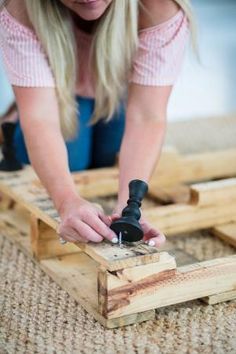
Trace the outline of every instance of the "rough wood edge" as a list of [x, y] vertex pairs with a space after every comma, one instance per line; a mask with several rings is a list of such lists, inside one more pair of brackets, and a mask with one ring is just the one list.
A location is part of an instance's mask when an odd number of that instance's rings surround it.
[[30, 239], [31, 237], [31, 244], [32, 250], [34, 257], [38, 260], [46, 259], [68, 254], [77, 253], [81, 252], [81, 250], [73, 244], [69, 243], [62, 245], [59, 241], [59, 237], [54, 229], [53, 229], [47, 224], [33, 215], [31, 214], [30, 220], [31, 232]]
[[236, 289], [234, 290], [225, 292], [205, 297], [200, 300], [202, 300], [209, 305], [214, 305], [218, 303], [219, 303], [236, 299]]
[[[180, 267], [175, 270], [164, 271], [136, 282], [125, 284], [119, 281], [117, 277], [114, 282], [114, 274], [107, 273], [106, 285], [107, 289], [106, 304], [106, 318], [114, 318], [121, 315], [126, 315], [140, 311], [145, 311], [154, 308], [167, 306], [212, 295], [218, 292], [223, 292], [235, 290], [236, 268], [236, 255], [201, 262], [194, 264]], [[130, 294], [128, 299], [126, 294]]]
[[236, 247], [236, 222], [232, 222], [232, 223], [225, 224], [217, 226], [211, 229], [210, 231], [213, 235], [217, 237], [234, 247]]

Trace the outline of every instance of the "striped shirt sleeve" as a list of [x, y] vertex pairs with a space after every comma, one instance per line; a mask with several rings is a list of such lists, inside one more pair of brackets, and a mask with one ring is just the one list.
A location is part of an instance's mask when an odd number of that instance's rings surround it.
[[9, 80], [12, 85], [24, 87], [55, 87], [55, 84], [53, 75], [45, 53], [39, 40], [33, 31], [20, 23], [4, 8], [0, 13], [0, 49], [1, 51], [5, 69]]
[[187, 41], [189, 37], [189, 26], [187, 18], [183, 10], [179, 10], [176, 15], [164, 23], [139, 31], [139, 42], [138, 49], [133, 61], [132, 70], [130, 77], [130, 82], [150, 86], [158, 86], [173, 85], [178, 77], [180, 72], [184, 56]]

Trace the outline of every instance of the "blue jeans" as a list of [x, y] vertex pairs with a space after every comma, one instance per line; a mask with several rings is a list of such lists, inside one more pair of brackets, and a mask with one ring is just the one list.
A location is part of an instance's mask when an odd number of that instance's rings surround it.
[[[119, 152], [125, 125], [125, 113], [124, 108], [122, 105], [118, 112], [113, 116], [111, 121], [107, 123], [100, 121], [92, 126], [88, 126], [88, 124], [92, 114], [94, 106], [94, 99], [77, 96], [77, 101], [79, 104], [80, 115], [79, 120], [79, 131], [74, 139], [66, 142], [67, 152], [68, 152], [69, 166], [71, 172], [76, 171], [85, 170], [91, 168], [95, 168], [112, 166], [115, 162], [116, 155]], [[25, 164], [30, 164], [20, 124], [19, 121], [15, 130], [14, 143], [17, 157], [19, 161]]]

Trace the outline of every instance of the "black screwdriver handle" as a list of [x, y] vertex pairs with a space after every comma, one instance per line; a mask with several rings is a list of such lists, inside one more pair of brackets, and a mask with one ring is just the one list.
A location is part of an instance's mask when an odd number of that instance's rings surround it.
[[144, 197], [148, 190], [148, 186], [147, 183], [141, 180], [137, 179], [130, 181], [129, 186], [129, 198], [127, 202], [128, 205], [124, 208], [122, 212], [122, 216], [130, 217], [134, 217], [137, 220], [139, 220], [141, 216], [141, 213], [139, 209], [141, 207], [141, 203]]
[[141, 180], [137, 179], [130, 181], [129, 186], [129, 198], [133, 200], [141, 202], [143, 199], [148, 190], [148, 184], [145, 182]]
[[135, 242], [140, 241], [143, 237], [143, 231], [141, 226], [139, 222], [141, 215], [140, 208], [142, 200], [147, 192], [148, 191], [148, 187], [147, 183], [141, 180], [136, 179], [129, 182], [129, 198], [127, 202], [127, 206], [122, 210], [122, 215], [120, 219], [113, 221], [110, 227], [118, 236], [122, 233], [122, 241], [131, 242]]

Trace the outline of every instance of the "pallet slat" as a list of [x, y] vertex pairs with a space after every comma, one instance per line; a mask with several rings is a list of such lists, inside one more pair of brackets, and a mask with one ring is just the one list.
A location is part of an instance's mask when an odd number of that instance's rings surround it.
[[235, 290], [236, 270], [236, 255], [181, 267], [176, 270], [168, 270], [155, 274], [140, 281], [135, 281], [125, 285], [117, 279], [114, 280], [115, 273], [111, 274], [107, 271], [100, 287], [104, 284], [106, 285], [105, 289], [106, 301], [105, 306], [103, 306], [103, 313], [109, 318], [130, 314], [139, 311], [144, 311], [152, 308], [156, 308], [183, 302], [204, 297], [208, 295], [212, 295], [217, 292], [221, 293], [223, 292]]
[[143, 211], [143, 215], [155, 226], [162, 230], [167, 236], [176, 235], [183, 232], [209, 228], [219, 225], [236, 221], [236, 179], [234, 178], [224, 180], [198, 184], [195, 184], [190, 187], [190, 201], [186, 204], [177, 204], [151, 208]]
[[229, 244], [235, 247], [236, 247], [236, 222], [232, 222], [232, 223], [220, 225], [211, 229], [211, 231], [213, 234]]
[[201, 299], [202, 300], [209, 305], [214, 305], [219, 303], [236, 299], [236, 290], [231, 290], [233, 291], [229, 291], [217, 294], [212, 295]]

